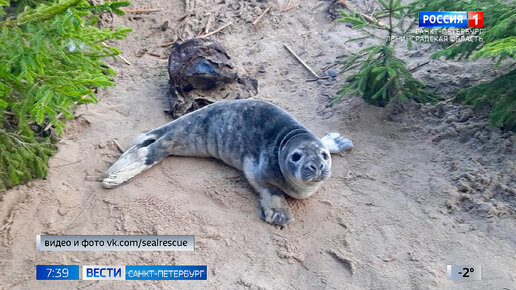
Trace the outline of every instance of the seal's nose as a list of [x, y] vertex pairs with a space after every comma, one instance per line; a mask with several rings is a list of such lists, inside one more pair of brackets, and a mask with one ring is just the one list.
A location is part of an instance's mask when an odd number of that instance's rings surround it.
[[307, 172], [308, 172], [315, 177], [319, 177], [321, 173], [324, 166], [323, 164], [317, 164], [313, 162], [307, 162], [304, 167]]

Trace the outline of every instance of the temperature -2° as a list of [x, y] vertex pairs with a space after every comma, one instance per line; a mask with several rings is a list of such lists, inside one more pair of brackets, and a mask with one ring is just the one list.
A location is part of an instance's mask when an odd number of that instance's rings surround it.
[[448, 280], [481, 280], [481, 266], [479, 265], [447, 265], [447, 276]]

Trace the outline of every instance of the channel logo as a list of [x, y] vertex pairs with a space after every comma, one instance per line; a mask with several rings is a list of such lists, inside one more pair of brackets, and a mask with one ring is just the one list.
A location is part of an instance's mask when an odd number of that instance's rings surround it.
[[82, 266], [82, 279], [85, 280], [125, 280], [125, 266]]
[[419, 14], [419, 27], [483, 27], [483, 12], [481, 11], [457, 12], [438, 11], [420, 11]]
[[[88, 266], [82, 266], [82, 279], [85, 280], [207, 280], [207, 265], [137, 265], [115, 266], [108, 266], [90, 265]], [[45, 273], [43, 268], [37, 273], [38, 280], [43, 280], [44, 276], [48, 271]], [[77, 274], [72, 277], [76, 280], [79, 280], [78, 269], [79, 265], [77, 267]], [[57, 267], [69, 267], [67, 266], [58, 266]], [[60, 280], [65, 280], [65, 278], [60, 278]], [[40, 266], [38, 265], [38, 270]]]

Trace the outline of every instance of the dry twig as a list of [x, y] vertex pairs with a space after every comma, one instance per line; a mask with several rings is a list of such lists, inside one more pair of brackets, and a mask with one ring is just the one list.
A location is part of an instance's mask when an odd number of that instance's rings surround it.
[[180, 22], [187, 18], [187, 17], [191, 16], [191, 13], [187, 13], [185, 14], [184, 14], [177, 19], [178, 22]]
[[[120, 54], [116, 56], [118, 57], [124, 62], [128, 65], [131, 65], [131, 63], [124, 57]], [[107, 47], [111, 47], [108, 45], [104, 42], [102, 42], [102, 46], [103, 45]]]
[[121, 9], [126, 13], [148, 13], [162, 11], [162, 9]]
[[410, 72], [414, 72], [415, 71], [421, 67], [428, 64], [429, 63], [431, 62], [429, 61], [425, 61], [427, 62], [424, 62], [420, 64], [409, 70]]
[[116, 146], [120, 153], [124, 153], [125, 151], [121, 145], [120, 145], [116, 139], [113, 139], [113, 142], [115, 146]]
[[205, 38], [215, 34], [219, 32], [229, 26], [233, 24], [233, 22], [230, 22], [217, 29], [209, 33], [199, 36], [199, 38]]
[[300, 5], [295, 5], [297, 6], [292, 6], [287, 8], [287, 9], [284, 10], [284, 12], [287, 12], [295, 8], [300, 7]]
[[206, 25], [204, 29], [204, 34], [205, 34], [209, 33], [210, 27], [211, 29], [211, 24], [213, 20], [213, 18], [211, 14], [210, 15], [207, 21]]
[[270, 4], [260, 16], [258, 16], [254, 22], [253, 20], [253, 25], [256, 27], [258, 24], [271, 8], [272, 7]]
[[451, 97], [451, 98], [446, 99], [435, 104], [435, 105], [444, 104], [442, 103], [447, 103], [451, 102], [455, 100], [455, 97]]
[[58, 168], [71, 165], [79, 163], [83, 162], [81, 161], [83, 160], [78, 160], [73, 162], [57, 165], [52, 168]]
[[[384, 28], [386, 29], [387, 27], [381, 23], [376, 19], [363, 13], [356, 11], [355, 12], [359, 14], [368, 22], [372, 24], [374, 24], [382, 28]], [[339, 3], [346, 9], [351, 10], [347, 4], [344, 0], [338, 0]]]
[[166, 59], [166, 57], [162, 55], [156, 53], [148, 52], [147, 53], [147, 54], [152, 56], [155, 57], [162, 59]]
[[159, 44], [156, 46], [161, 47], [166, 47], [171, 45], [175, 43], [176, 42], [167, 42]]
[[[43, 131], [47, 131], [51, 128], [52, 124], [53, 123], [50, 123], [46, 125]], [[56, 117], [56, 119], [62, 118], [63, 114], [61, 111]], [[85, 95], [80, 98], [82, 99], [86, 99], [88, 96], [89, 95]], [[78, 101], [76, 101], [75, 100], [74, 105], [77, 105], [78, 103]]]
[[289, 0], [288, 4], [287, 5], [284, 9], [283, 11], [285, 12], [291, 9], [291, 6], [292, 0]]
[[300, 62], [312, 75], [318, 79], [322, 78], [311, 68], [295, 53], [292, 49], [285, 44], [284, 43], [284, 47]]
[[[50, 124], [49, 122], [43, 130], [44, 131], [48, 131], [52, 125], [51, 121]], [[56, 119], [57, 119], [61, 118], [63, 114], [61, 113], [63, 112], [59, 113], [56, 117]], [[75, 104], [78, 102], [74, 102]]]

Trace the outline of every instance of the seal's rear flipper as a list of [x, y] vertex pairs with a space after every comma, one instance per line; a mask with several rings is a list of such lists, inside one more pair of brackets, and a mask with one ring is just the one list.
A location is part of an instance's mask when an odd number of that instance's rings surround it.
[[330, 152], [331, 153], [338, 153], [343, 151], [352, 149], [353, 145], [352, 141], [343, 137], [338, 133], [329, 133], [320, 139], [325, 146]]
[[119, 186], [126, 182], [135, 176], [159, 162], [167, 156], [169, 155], [162, 150], [160, 150], [160, 140], [155, 138], [156, 136], [149, 134], [142, 134], [135, 139], [132, 147], [122, 154], [119, 158], [106, 172], [102, 183], [104, 188], [114, 188]]

